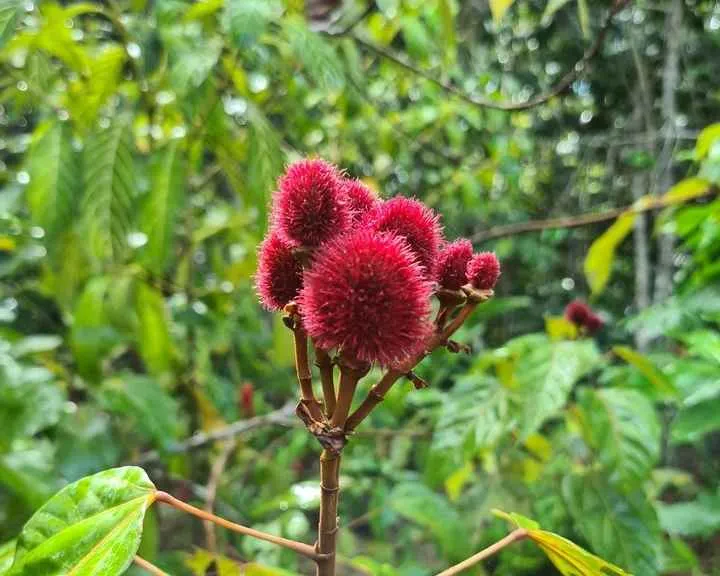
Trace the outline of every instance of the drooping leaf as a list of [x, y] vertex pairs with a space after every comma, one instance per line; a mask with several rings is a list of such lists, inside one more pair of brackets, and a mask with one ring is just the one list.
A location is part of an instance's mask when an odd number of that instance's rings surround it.
[[600, 294], [604, 289], [610, 277], [616, 249], [633, 228], [636, 215], [630, 212], [622, 215], [599, 237], [594, 241], [587, 253], [584, 264], [585, 276], [593, 294]]
[[583, 36], [587, 40], [590, 36], [590, 22], [588, 5], [587, 4], [587, 0], [577, 0], [577, 6], [578, 18]]
[[33, 140], [28, 156], [27, 170], [30, 177], [30, 182], [26, 190], [28, 204], [34, 222], [43, 228], [50, 238], [54, 238], [61, 231], [70, 226], [82, 192], [82, 183], [80, 165], [80, 157], [72, 145], [72, 132], [69, 123], [50, 121], [38, 126], [33, 135]]
[[7, 40], [11, 37], [14, 32], [18, 16], [22, 7], [22, 2], [19, 0], [0, 0], [0, 48], [4, 45]]
[[225, 3], [224, 26], [236, 47], [243, 49], [252, 44], [262, 34], [273, 17], [279, 12], [277, 3], [272, 0], [229, 0]]
[[304, 69], [312, 81], [316, 83], [320, 89], [327, 90], [340, 89], [344, 84], [344, 72], [341, 61], [332, 46], [322, 37], [309, 29], [303, 20], [293, 17], [285, 17], [282, 22], [291, 46], [293, 55], [300, 60]]
[[614, 346], [612, 350], [618, 356], [642, 373], [661, 394], [669, 397], [673, 397], [677, 396], [677, 390], [673, 382], [660, 371], [653, 363], [650, 359], [638, 352], [626, 346]]
[[118, 118], [110, 127], [94, 132], [86, 143], [84, 160], [85, 164], [85, 194], [82, 211], [88, 247], [95, 258], [101, 262], [119, 260], [126, 250], [128, 233], [135, 208], [134, 199], [136, 192], [135, 173], [130, 135], [126, 121]]
[[135, 298], [135, 310], [138, 320], [136, 336], [140, 354], [149, 371], [154, 374], [159, 374], [167, 371], [170, 367], [172, 359], [171, 343], [169, 329], [169, 320], [164, 299], [160, 292], [147, 284], [141, 283], [137, 286]]
[[583, 475], [571, 475], [566, 477], [563, 484], [563, 495], [574, 523], [596, 553], [616, 564], [625, 567], [636, 576], [653, 576], [657, 574], [660, 555], [661, 534], [656, 514], [641, 488], [624, 494], [607, 481], [606, 475], [599, 473], [590, 473]]
[[501, 21], [505, 14], [515, 1], [513, 0], [489, 0], [490, 7], [494, 21], [498, 23]]
[[403, 483], [394, 488], [388, 500], [392, 509], [405, 518], [419, 524], [430, 531], [439, 543], [447, 557], [459, 560], [467, 555], [468, 542], [465, 537], [461, 519], [458, 514], [445, 498], [423, 484], [417, 483]]
[[604, 466], [610, 481], [618, 481], [624, 486], [636, 486], [645, 480], [659, 457], [661, 436], [661, 428], [653, 405], [641, 392], [629, 389], [611, 388], [598, 390], [588, 389], [582, 390], [579, 395], [579, 403], [583, 434], [592, 448], [596, 450], [600, 461]]
[[143, 207], [142, 220], [142, 229], [148, 237], [144, 253], [144, 260], [147, 267], [156, 274], [162, 275], [168, 264], [176, 231], [177, 219], [185, 198], [185, 192], [187, 161], [180, 140], [173, 140], [165, 149], [159, 151], [152, 169], [151, 189]]
[[27, 522], [18, 538], [13, 567], [10, 574], [21, 576], [47, 576], [104, 574], [102, 576], [118, 576], [124, 572], [132, 561], [140, 542], [145, 512], [155, 499], [155, 487], [141, 468], [125, 467], [108, 470], [82, 479], [65, 487], [40, 508]]
[[720, 123], [714, 123], [704, 128], [698, 136], [695, 148], [695, 156], [696, 160], [703, 160], [708, 154], [713, 144], [718, 140], [720, 140]]

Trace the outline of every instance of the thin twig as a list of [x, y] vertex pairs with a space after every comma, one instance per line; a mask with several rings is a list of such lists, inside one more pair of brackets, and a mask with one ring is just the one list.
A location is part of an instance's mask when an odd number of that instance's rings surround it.
[[493, 239], [551, 229], [564, 229], [580, 227], [613, 220], [627, 212], [642, 213], [711, 197], [718, 194], [718, 188], [711, 188], [706, 194], [687, 199], [679, 198], [664, 199], [660, 198], [638, 205], [630, 205], [599, 212], [588, 213], [581, 215], [529, 221], [494, 227], [478, 232], [471, 237], [472, 242], [481, 242]]
[[251, 418], [238, 421], [228, 426], [207, 432], [198, 433], [180, 442], [168, 446], [161, 451], [153, 450], [142, 455], [134, 462], [139, 465], [147, 464], [159, 460], [162, 454], [174, 454], [186, 452], [206, 445], [213, 442], [235, 437], [261, 427], [276, 425], [287, 426], [291, 422], [290, 418], [294, 412], [294, 406], [290, 403], [279, 409], [269, 413]]
[[[230, 456], [237, 445], [237, 439], [233, 438], [225, 441], [222, 450], [213, 463], [207, 487], [207, 492], [206, 503], [204, 509], [209, 513], [213, 513], [219, 482], [225, 469]], [[217, 537], [213, 523], [207, 520], [204, 524], [208, 549], [213, 556], [217, 556]]]
[[497, 542], [465, 560], [437, 574], [436, 576], [454, 576], [498, 552], [509, 545], [517, 541], [522, 540], [527, 537], [528, 533], [525, 529], [516, 529], [505, 537]]
[[150, 574], [154, 576], [171, 576], [148, 561], [137, 555], [136, 555], [133, 560], [135, 564]]
[[195, 516], [203, 520], [210, 521], [229, 530], [261, 540], [266, 541], [291, 550], [301, 555], [316, 561], [323, 559], [323, 557], [317, 553], [314, 547], [310, 545], [253, 529], [222, 518], [191, 505], [180, 500], [165, 492], [159, 491], [155, 494], [157, 502], [162, 502], [182, 511]]
[[474, 106], [504, 111], [517, 111], [529, 109], [540, 105], [565, 92], [580, 76], [587, 68], [589, 63], [600, 51], [616, 14], [628, 4], [631, 0], [616, 0], [609, 14], [601, 27], [595, 40], [582, 56], [563, 76], [557, 83], [546, 92], [540, 94], [524, 102], [501, 102], [471, 95], [453, 85], [441, 80], [418, 67], [404, 58], [365, 40], [353, 33], [334, 33], [328, 32], [329, 35], [340, 36], [346, 35], [352, 38], [358, 45], [432, 83], [447, 92]]

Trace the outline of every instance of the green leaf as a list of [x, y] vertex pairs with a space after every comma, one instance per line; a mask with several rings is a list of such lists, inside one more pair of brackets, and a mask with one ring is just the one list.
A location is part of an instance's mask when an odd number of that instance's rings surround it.
[[165, 447], [181, 436], [183, 431], [182, 419], [177, 401], [168, 394], [155, 379], [143, 376], [127, 374], [117, 378], [113, 378], [104, 382], [101, 391], [101, 397], [104, 407], [110, 412], [126, 418], [131, 422], [134, 428], [161, 447]]
[[165, 301], [161, 293], [156, 289], [145, 284], [138, 284], [135, 299], [135, 309], [138, 319], [137, 331], [136, 335], [140, 354], [149, 371], [154, 374], [159, 374], [169, 370], [171, 362], [171, 343], [169, 329], [169, 318], [166, 310]]
[[54, 239], [60, 231], [64, 230], [71, 224], [77, 204], [82, 192], [82, 183], [80, 165], [80, 156], [75, 150], [72, 144], [72, 134], [69, 124], [55, 121], [50, 121], [40, 125], [34, 132], [32, 144], [28, 153], [27, 170], [31, 180], [26, 190], [28, 205], [34, 222], [45, 230], [49, 238]]
[[12, 540], [0, 545], [0, 576], [4, 576], [10, 568], [13, 562], [15, 552], [16, 542], [15, 540]]
[[243, 49], [254, 43], [265, 30], [270, 22], [280, 11], [276, 2], [269, 0], [226, 0], [224, 16], [224, 26], [236, 47]]
[[316, 83], [321, 90], [333, 90], [341, 88], [344, 84], [345, 78], [342, 62], [339, 58], [334, 49], [324, 38], [310, 30], [302, 19], [295, 17], [285, 17], [282, 22], [289, 41], [293, 55], [300, 60], [304, 69], [312, 81]]
[[584, 262], [584, 270], [587, 281], [594, 295], [598, 295], [603, 291], [610, 277], [616, 249], [633, 228], [636, 216], [632, 211], [622, 215], [599, 237], [591, 245]]
[[53, 476], [54, 450], [49, 440], [20, 439], [13, 443], [12, 451], [0, 455], [0, 485], [9, 490], [17, 502], [22, 502], [28, 510], [35, 510], [53, 493], [57, 486], [57, 482]]
[[204, 42], [201, 46], [190, 43], [183, 43], [180, 48], [172, 54], [172, 63], [170, 74], [170, 81], [179, 96], [186, 96], [191, 90], [200, 87], [208, 78], [218, 61], [222, 50], [222, 43], [220, 38], [212, 38]]
[[143, 255], [147, 268], [161, 276], [167, 268], [173, 244], [178, 216], [184, 202], [186, 193], [185, 186], [186, 182], [187, 162], [180, 140], [174, 140], [158, 153], [152, 168], [152, 178], [150, 191], [143, 208], [141, 229], [146, 233], [148, 240]]
[[514, 368], [517, 400], [520, 404], [519, 427], [519, 435], [523, 439], [535, 432], [550, 418], [554, 417], [565, 405], [574, 385], [586, 374], [596, 367], [602, 358], [593, 340], [587, 340], [548, 342], [538, 341], [522, 352]]
[[0, 0], [0, 48], [4, 45], [7, 40], [14, 34], [18, 16], [22, 7], [22, 2], [19, 0]]
[[678, 392], [672, 381], [668, 378], [654, 365], [650, 359], [638, 352], [626, 346], [614, 346], [612, 349], [615, 354], [642, 373], [653, 386], [662, 394], [671, 397], [676, 397]]
[[140, 542], [145, 512], [155, 499], [155, 487], [141, 468], [125, 467], [108, 470], [82, 479], [65, 487], [40, 508], [25, 525], [18, 539], [13, 568], [11, 574], [19, 576], [58, 576], [70, 574], [85, 576], [96, 574], [115, 576], [122, 574], [132, 561]]
[[[720, 429], [720, 391], [716, 396], [699, 402], [686, 402], [681, 406], [671, 424], [671, 439], [674, 444], [697, 442], [702, 439], [705, 435]], [[716, 389], [719, 384], [714, 382]]]
[[638, 490], [625, 494], [618, 491], [612, 484], [608, 483], [604, 474], [590, 473], [585, 475], [574, 475], [566, 477], [563, 484], [563, 495], [574, 523], [595, 552], [613, 562], [628, 569], [635, 576], [657, 576], [660, 556], [661, 534], [655, 511], [642, 490]]
[[248, 112], [249, 125], [247, 159], [248, 163], [247, 178], [247, 186], [251, 203], [260, 210], [259, 219], [266, 220], [266, 208], [268, 204], [270, 192], [273, 188], [275, 182], [282, 171], [285, 161], [285, 156], [281, 146], [281, 140], [275, 129], [262, 112], [256, 106], [250, 105]]
[[438, 5], [441, 24], [441, 36], [444, 50], [443, 50], [445, 65], [448, 66], [453, 64], [456, 59], [456, 55], [457, 43], [455, 29], [455, 18], [453, 10], [453, 6], [451, 0], [438, 0]]
[[546, 5], [545, 9], [541, 18], [541, 26], [548, 26], [552, 21], [556, 13], [567, 4], [571, 0], [549, 0]]
[[720, 140], [720, 123], [714, 123], [704, 128], [698, 136], [695, 148], [695, 159], [698, 161], [703, 160], [708, 154], [714, 143], [718, 140]]
[[85, 150], [85, 194], [83, 206], [84, 229], [87, 235], [87, 244], [96, 259], [103, 262], [107, 260], [118, 261], [126, 250], [128, 233], [134, 209], [134, 199], [136, 191], [132, 144], [127, 124], [122, 118], [109, 127], [93, 134], [88, 140]]
[[590, 36], [589, 10], [588, 9], [587, 0], [577, 0], [578, 21], [579, 21], [583, 37], [587, 40]]
[[500, 22], [508, 10], [514, 2], [514, 0], [489, 0], [490, 9], [494, 20], [496, 24]]
[[505, 519], [517, 527], [526, 529], [528, 538], [538, 545], [560, 572], [564, 576], [629, 576], [624, 570], [590, 553], [569, 540], [552, 532], [541, 530], [538, 523], [521, 515], [514, 513], [508, 513], [498, 510], [492, 510], [495, 515]]
[[184, 16], [184, 21], [200, 20], [216, 13], [225, 6], [225, 0], [201, 0], [192, 4]]
[[661, 527], [670, 535], [694, 538], [699, 537], [708, 538], [720, 531], [720, 492], [714, 494], [703, 492], [694, 501], [669, 504], [658, 502], [656, 506]]
[[583, 433], [589, 445], [598, 453], [600, 462], [606, 469], [610, 481], [617, 480], [625, 486], [636, 486], [646, 479], [659, 458], [661, 437], [661, 427], [653, 405], [643, 394], [635, 390], [614, 388], [600, 390], [586, 389], [579, 392], [579, 403]]
[[422, 526], [430, 531], [439, 543], [445, 555], [452, 560], [458, 560], [464, 558], [468, 552], [468, 542], [460, 517], [456, 511], [444, 497], [421, 483], [404, 483], [395, 487], [388, 498], [391, 508], [402, 516]]

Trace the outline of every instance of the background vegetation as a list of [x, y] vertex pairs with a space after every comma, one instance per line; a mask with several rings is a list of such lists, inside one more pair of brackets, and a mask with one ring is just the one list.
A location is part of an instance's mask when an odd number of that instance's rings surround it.
[[[504, 269], [497, 298], [480, 309], [459, 338], [473, 344], [473, 356], [435, 355], [420, 370], [432, 387], [416, 392], [410, 383], [396, 388], [346, 450], [341, 505], [341, 574], [422, 576], [458, 560], [505, 534], [505, 523], [490, 516], [494, 506], [526, 514], [638, 575], [720, 573], [720, 264], [720, 134], [719, 115], [720, 7], [710, 0], [629, 1], [547, 0], [384, 0], [377, 3], [286, 0], [124, 0], [88, 3], [0, 0], [0, 499], [0, 543], [12, 539], [34, 510], [63, 484], [116, 464], [141, 463], [160, 487], [258, 528], [312, 542], [318, 501], [315, 442], [283, 406], [295, 395], [289, 331], [259, 308], [251, 280], [269, 196], [286, 161], [319, 154], [367, 181], [383, 195], [419, 196], [443, 214], [447, 236], [470, 236], [479, 248], [497, 250]], [[287, 551], [203, 528], [167, 512], [149, 514], [142, 554], [174, 574], [211, 574], [212, 553], [221, 554], [220, 574], [249, 559], [276, 568], [266, 574], [305, 573], [309, 568]], [[521, 544], [475, 572], [499, 575], [554, 573], [540, 552]], [[582, 337], [560, 316], [566, 303], [575, 298], [590, 299], [607, 324], [595, 339]], [[0, 549], [0, 573], [8, 559], [12, 544]]]

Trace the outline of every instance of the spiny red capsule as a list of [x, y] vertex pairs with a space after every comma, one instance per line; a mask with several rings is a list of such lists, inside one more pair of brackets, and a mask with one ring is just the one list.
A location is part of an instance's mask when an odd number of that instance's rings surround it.
[[491, 252], [485, 252], [474, 255], [467, 264], [466, 273], [467, 281], [476, 288], [482, 290], [488, 290], [493, 289], [501, 273], [500, 264], [495, 254]]
[[351, 215], [352, 224], [356, 224], [380, 201], [374, 192], [360, 180], [350, 179], [343, 180], [343, 187], [349, 207]]
[[429, 278], [433, 278], [438, 253], [442, 240], [442, 229], [440, 225], [438, 215], [424, 204], [416, 199], [401, 197], [395, 197], [378, 205], [369, 213], [364, 221], [370, 229], [376, 232], [391, 232], [404, 238], [419, 263]]
[[601, 317], [594, 313], [591, 313], [585, 321], [584, 325], [586, 330], [589, 335], [592, 335], [599, 331], [605, 325]]
[[326, 245], [316, 257], [312, 268], [305, 273], [305, 284], [298, 299], [304, 326], [317, 345], [324, 349], [336, 348], [351, 359], [391, 366], [406, 360], [424, 344], [431, 331], [429, 319], [432, 284], [425, 279], [423, 271], [404, 240], [396, 235], [363, 229], [339, 238]]
[[341, 176], [334, 166], [320, 159], [306, 159], [291, 164], [279, 181], [278, 189], [273, 198], [273, 223], [279, 231], [293, 246], [316, 247], [342, 232], [347, 228], [350, 222], [350, 212], [343, 189]]
[[565, 307], [564, 315], [566, 319], [577, 326], [584, 326], [588, 319], [593, 313], [589, 306], [585, 302], [578, 300], [574, 300]]
[[260, 247], [258, 257], [258, 266], [255, 279], [256, 290], [264, 306], [271, 310], [282, 310], [287, 303], [296, 298], [302, 285], [303, 268], [293, 254], [293, 249], [290, 243], [276, 231], [271, 231]]
[[459, 290], [466, 282], [466, 273], [467, 265], [473, 255], [473, 250], [471, 242], [465, 239], [460, 239], [450, 243], [446, 243], [440, 250], [437, 261], [437, 280], [440, 287], [449, 290]]

